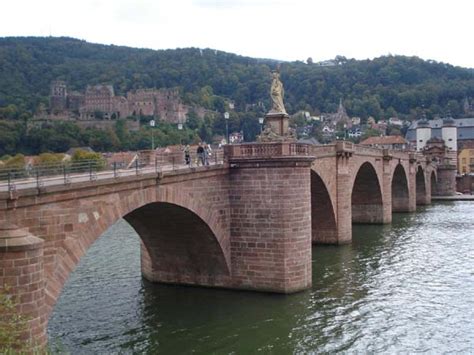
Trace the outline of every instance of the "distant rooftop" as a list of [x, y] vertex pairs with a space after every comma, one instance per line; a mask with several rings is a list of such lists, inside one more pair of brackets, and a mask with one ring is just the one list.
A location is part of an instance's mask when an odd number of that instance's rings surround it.
[[403, 137], [399, 136], [381, 136], [379, 137], [370, 137], [366, 139], [359, 144], [364, 145], [378, 145], [397, 144], [406, 144], [408, 143]]
[[[456, 119], [452, 119], [457, 127], [474, 127], [474, 118], [460, 118]], [[443, 119], [436, 119], [432, 120], [427, 121], [430, 127], [433, 128], [441, 128], [443, 125]], [[410, 125], [409, 130], [414, 129], [416, 129], [418, 125], [418, 121], [415, 121]]]
[[[460, 118], [453, 120], [456, 127], [458, 128], [457, 133], [457, 139], [461, 141], [464, 140], [474, 140], [474, 118]], [[431, 136], [441, 138], [441, 129], [443, 126], [443, 119], [436, 119], [427, 121], [429, 125], [432, 129]], [[406, 139], [410, 141], [416, 141], [416, 129], [418, 125], [418, 121], [414, 121], [410, 126], [406, 134]]]

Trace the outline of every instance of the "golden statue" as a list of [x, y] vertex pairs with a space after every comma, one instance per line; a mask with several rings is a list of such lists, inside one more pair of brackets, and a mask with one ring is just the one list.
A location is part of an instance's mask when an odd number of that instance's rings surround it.
[[283, 85], [279, 78], [279, 72], [277, 71], [273, 71], [272, 73], [273, 81], [272, 79], [271, 89], [272, 109], [271, 107], [270, 113], [281, 113], [286, 114], [286, 112], [283, 101], [284, 94], [284, 90]]

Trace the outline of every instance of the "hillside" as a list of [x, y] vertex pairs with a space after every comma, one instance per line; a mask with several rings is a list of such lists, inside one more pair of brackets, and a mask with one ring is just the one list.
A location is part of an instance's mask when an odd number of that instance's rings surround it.
[[[113, 85], [117, 94], [122, 94], [132, 89], [145, 88], [180, 87], [186, 100], [199, 103], [218, 111], [224, 110], [222, 98], [230, 99], [235, 102], [237, 111], [244, 111], [247, 105], [262, 102], [269, 108], [268, 95], [270, 79], [269, 71], [277, 66], [277, 61], [255, 59], [214, 50], [193, 48], [170, 50], [154, 50], [94, 44], [70, 38], [0, 37], [0, 108], [13, 104], [18, 108], [18, 112], [34, 112], [40, 103], [47, 105], [50, 83], [57, 78], [66, 81], [72, 90], [83, 91], [88, 84], [108, 83]], [[359, 61], [338, 56], [331, 66], [321, 66], [316, 63], [290, 62], [281, 63], [281, 77], [285, 86], [287, 111], [291, 113], [303, 109], [315, 112], [334, 112], [341, 97], [349, 115], [365, 118], [373, 115], [376, 119], [397, 115], [407, 118], [415, 118], [423, 106], [429, 117], [449, 111], [455, 117], [463, 115], [463, 103], [466, 97], [474, 98], [474, 77], [473, 70], [430, 61], [424, 61], [415, 57], [388, 56], [369, 60]]]

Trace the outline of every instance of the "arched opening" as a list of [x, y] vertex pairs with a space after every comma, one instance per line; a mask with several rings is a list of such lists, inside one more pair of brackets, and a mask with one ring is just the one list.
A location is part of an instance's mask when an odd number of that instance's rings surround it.
[[[89, 223], [88, 231], [101, 231], [82, 256], [80, 262], [85, 261], [92, 265], [92, 269], [81, 272], [81, 281], [76, 276], [76, 271], [71, 272], [69, 279], [74, 286], [72, 290], [68, 286], [49, 279], [58, 289], [54, 302], [59, 299], [58, 305], [60, 314], [56, 313], [56, 305], [52, 310], [52, 324], [48, 328], [53, 340], [62, 332], [61, 325], [70, 322], [71, 316], [84, 313], [83, 319], [75, 319], [82, 327], [82, 334], [66, 336], [69, 346], [74, 345], [80, 348], [80, 341], [89, 341], [98, 337], [101, 332], [113, 334], [111, 327], [122, 328], [121, 322], [133, 322], [135, 317], [134, 312], [141, 307], [144, 284], [139, 274], [150, 282], [207, 286], [223, 286], [229, 283], [230, 272], [225, 253], [211, 227], [193, 211], [173, 203], [157, 202], [147, 204], [128, 213], [121, 219], [103, 217], [108, 221], [107, 226], [96, 227], [94, 222]], [[117, 313], [124, 309], [122, 303], [128, 301], [134, 303], [130, 305], [131, 311], [124, 315]], [[110, 239], [119, 239], [119, 244], [115, 241]], [[98, 305], [108, 304], [105, 308]], [[67, 298], [63, 303], [63, 294]], [[94, 296], [94, 292], [101, 293]]]
[[370, 224], [383, 223], [383, 205], [381, 189], [376, 172], [372, 165], [367, 162], [362, 165], [357, 173], [353, 186], [351, 199], [352, 211], [352, 223]]
[[407, 177], [404, 169], [402, 165], [398, 164], [394, 172], [392, 180], [392, 212], [407, 212], [410, 210], [409, 205], [409, 194]]
[[229, 271], [224, 253], [216, 237], [208, 225], [198, 216], [188, 209], [169, 203], [160, 202], [146, 205], [131, 212], [124, 217], [137, 232], [140, 236], [142, 241], [142, 273], [149, 281], [158, 282], [217, 286], [224, 283]]
[[329, 193], [322, 179], [313, 169], [311, 172], [311, 201], [312, 223], [312, 243], [329, 244], [337, 244], [337, 231], [336, 222], [333, 205], [331, 201]]
[[416, 204], [419, 205], [426, 205], [427, 203], [426, 189], [424, 172], [420, 165], [418, 167], [416, 175]]
[[431, 194], [432, 196], [436, 196], [438, 195], [437, 186], [437, 182], [436, 175], [434, 171], [432, 171], [430, 179], [431, 189]]
[[61, 292], [63, 286], [69, 275], [92, 244], [112, 226], [123, 217], [139, 235], [141, 247], [141, 270], [144, 277], [153, 282], [157, 282], [219, 287], [228, 284], [230, 276], [230, 266], [228, 245], [222, 235], [218, 236], [214, 231], [220, 228], [215, 224], [209, 224], [193, 211], [180, 205], [168, 202], [150, 202], [134, 208], [125, 202], [123, 206], [114, 207], [110, 205], [97, 206], [94, 213], [79, 213], [79, 222], [70, 228], [74, 231], [65, 243], [66, 251], [63, 257], [59, 258], [56, 264], [45, 265], [46, 293], [48, 297], [48, 313], [50, 312]]

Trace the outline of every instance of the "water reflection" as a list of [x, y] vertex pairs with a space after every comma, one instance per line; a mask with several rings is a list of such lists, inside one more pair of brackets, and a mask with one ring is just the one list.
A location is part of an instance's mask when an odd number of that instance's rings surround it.
[[90, 250], [64, 290], [49, 325], [50, 337], [59, 337], [71, 353], [252, 353], [258, 351], [277, 353], [354, 351], [367, 352], [445, 352], [449, 351], [468, 352], [473, 350], [474, 331], [471, 320], [474, 316], [473, 283], [474, 228], [473, 203], [459, 202], [424, 207], [415, 214], [396, 214], [391, 225], [379, 226], [354, 226], [353, 244], [341, 247], [317, 246], [313, 248], [313, 289], [290, 296], [150, 284], [140, 278], [138, 239], [124, 222], [113, 227]]

